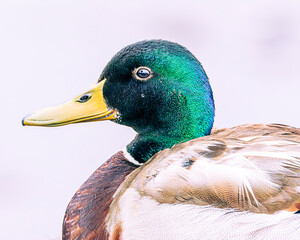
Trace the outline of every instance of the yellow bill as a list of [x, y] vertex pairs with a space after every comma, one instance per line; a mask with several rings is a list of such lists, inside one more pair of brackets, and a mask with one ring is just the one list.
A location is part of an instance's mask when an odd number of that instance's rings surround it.
[[102, 80], [102, 81], [98, 83], [90, 90], [67, 102], [67, 103], [56, 106], [43, 109], [23, 119], [22, 122], [23, 125], [34, 126], [46, 126], [48, 127], [65, 125], [74, 123], [96, 121], [107, 120], [111, 120], [116, 119], [116, 115], [117, 111], [113, 109], [109, 109], [105, 103], [103, 96], [103, 87], [106, 80]]

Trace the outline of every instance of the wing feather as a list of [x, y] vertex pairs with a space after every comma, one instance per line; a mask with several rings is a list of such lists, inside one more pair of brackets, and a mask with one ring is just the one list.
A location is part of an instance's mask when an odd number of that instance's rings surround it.
[[140, 172], [129, 186], [136, 188], [141, 194], [150, 196], [161, 203], [180, 203], [204, 205], [214, 205], [218, 207], [227, 207], [259, 212], [271, 213], [288, 208], [300, 199], [300, 130], [282, 125], [247, 125], [229, 129], [216, 131], [215, 134], [190, 141], [165, 150], [155, 156], [139, 169]]

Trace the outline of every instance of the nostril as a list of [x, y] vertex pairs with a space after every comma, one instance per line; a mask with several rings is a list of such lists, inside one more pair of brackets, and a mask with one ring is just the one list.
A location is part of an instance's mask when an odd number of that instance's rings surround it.
[[92, 94], [91, 93], [87, 93], [85, 94], [84, 94], [81, 96], [80, 97], [77, 101], [78, 102], [83, 103], [88, 101], [92, 96]]

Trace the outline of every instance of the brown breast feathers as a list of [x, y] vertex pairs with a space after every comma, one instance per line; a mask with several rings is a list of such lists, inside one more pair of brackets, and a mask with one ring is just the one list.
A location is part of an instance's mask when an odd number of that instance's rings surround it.
[[63, 224], [63, 240], [72, 240], [76, 239], [93, 240], [103, 240], [108, 239], [108, 235], [105, 230], [105, 219], [111, 203], [113, 195], [119, 186], [124, 180], [127, 175], [137, 168], [137, 166], [127, 161], [122, 152], [120, 151], [114, 155], [94, 172], [75, 194], [69, 204], [66, 211]]

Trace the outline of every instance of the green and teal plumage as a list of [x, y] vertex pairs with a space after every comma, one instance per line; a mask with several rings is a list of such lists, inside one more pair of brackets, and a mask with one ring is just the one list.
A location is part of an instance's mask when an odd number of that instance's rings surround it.
[[[151, 41], [142, 41], [126, 47], [114, 56], [103, 71], [103, 72], [98, 80], [107, 79], [103, 92], [107, 104], [117, 109], [121, 116], [115, 122], [132, 127], [138, 134], [136, 138], [127, 147], [128, 152], [138, 161], [144, 162], [157, 152], [181, 142], [183, 142], [209, 134], [213, 125], [214, 115], [214, 104], [212, 92], [207, 76], [200, 62], [185, 48], [175, 43], [161, 40], [153, 40]], [[145, 66], [150, 68], [154, 74], [150, 81], [140, 81], [133, 78], [132, 72], [136, 67]]]

